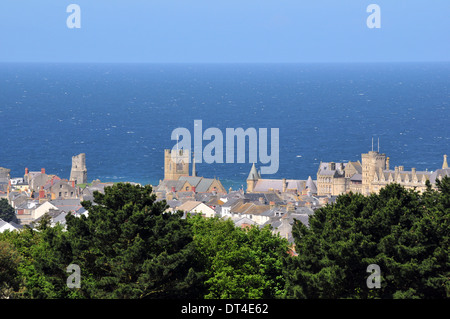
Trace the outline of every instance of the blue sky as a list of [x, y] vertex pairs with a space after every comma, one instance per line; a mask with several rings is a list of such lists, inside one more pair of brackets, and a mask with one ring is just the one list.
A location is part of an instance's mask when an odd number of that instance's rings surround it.
[[[450, 61], [450, 0], [259, 0], [16, 0], [0, 0], [0, 62], [90, 62], [213, 63], [233, 63], [260, 62], [264, 63], [343, 62]], [[66, 9], [73, 2], [81, 7], [81, 29], [69, 29], [66, 24], [67, 14]], [[373, 2], [381, 7], [381, 29], [369, 29], [366, 24], [367, 14], [366, 9]]]

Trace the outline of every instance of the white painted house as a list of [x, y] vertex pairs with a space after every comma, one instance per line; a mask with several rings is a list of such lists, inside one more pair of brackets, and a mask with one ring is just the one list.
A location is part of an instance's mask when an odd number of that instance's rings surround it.
[[210, 218], [215, 216], [215, 210], [201, 202], [197, 201], [187, 201], [180, 206], [176, 208], [187, 213], [192, 213], [201, 214], [202, 216]]
[[2, 233], [7, 230], [8, 230], [12, 231], [18, 229], [11, 224], [1, 219], [0, 220], [0, 233]]

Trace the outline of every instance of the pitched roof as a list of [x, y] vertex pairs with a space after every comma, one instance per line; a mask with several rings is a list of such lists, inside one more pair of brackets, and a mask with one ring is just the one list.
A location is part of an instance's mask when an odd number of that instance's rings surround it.
[[[344, 170], [347, 167], [348, 163], [328, 162], [321, 162], [319, 166], [318, 173], [320, 175], [332, 176], [336, 176], [343, 175], [344, 173], [341, 169], [341, 165]], [[332, 164], [333, 163], [335, 167], [333, 170]]]
[[66, 213], [71, 211], [74, 212], [78, 210], [78, 209], [82, 207], [80, 199], [58, 199], [50, 201], [50, 203], [57, 207], [60, 210], [66, 212]]
[[203, 178], [202, 177], [194, 176], [180, 176], [178, 180], [181, 181], [186, 181], [193, 186], [196, 187], [200, 182]]
[[[262, 192], [277, 191], [282, 192], [284, 187], [283, 188], [284, 179], [259, 179], [256, 183], [253, 190], [255, 192]], [[300, 192], [304, 189], [306, 182], [305, 180], [300, 180], [286, 179], [286, 190], [296, 190]]]
[[8, 230], [12, 231], [18, 228], [15, 227], [15, 226], [10, 223], [7, 222], [1, 219], [0, 220], [0, 232], [2, 232], [6, 230]]
[[214, 180], [215, 179], [206, 178], [202, 178], [201, 180], [196, 187], [196, 191], [199, 192], [207, 192], [211, 186]]
[[443, 169], [438, 169], [431, 174], [430, 177], [430, 182], [434, 184], [439, 177], [443, 177], [448, 176], [450, 177], [450, 168], [445, 168]]
[[261, 178], [259, 174], [256, 169], [255, 163], [253, 163], [252, 167], [249, 174], [247, 178], [247, 180], [257, 180]]
[[305, 184], [305, 188], [306, 188], [312, 193], [317, 193], [317, 189], [316, 185], [312, 179], [310, 175], [308, 178], [308, 179]]
[[197, 206], [201, 204], [201, 202], [197, 201], [187, 201], [181, 205], [178, 208], [177, 206], [177, 210], [186, 211], [190, 212], [190, 211], [194, 210]]

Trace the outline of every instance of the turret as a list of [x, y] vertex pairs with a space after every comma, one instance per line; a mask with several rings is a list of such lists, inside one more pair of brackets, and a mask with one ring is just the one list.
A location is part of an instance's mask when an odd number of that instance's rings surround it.
[[247, 192], [251, 192], [253, 191], [257, 181], [261, 178], [258, 172], [257, 172], [255, 164], [253, 163], [252, 167], [247, 179]]

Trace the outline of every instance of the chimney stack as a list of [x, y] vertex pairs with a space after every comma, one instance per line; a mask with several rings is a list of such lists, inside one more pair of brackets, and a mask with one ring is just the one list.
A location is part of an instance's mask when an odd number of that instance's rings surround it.
[[45, 174], [45, 168], [41, 168], [41, 174]]
[[75, 181], [73, 180], [70, 182], [72, 183], [72, 187], [75, 188]]
[[387, 170], [391, 169], [389, 167], [390, 159], [388, 156], [386, 159], [386, 170]]
[[45, 197], [45, 195], [44, 186], [41, 186], [41, 189], [39, 191], [39, 199], [44, 199]]
[[176, 186], [172, 186], [171, 189], [171, 190], [174, 194], [176, 192], [175, 187]]
[[192, 192], [196, 193], [196, 187], [194, 186], [192, 186], [191, 190], [192, 188]]
[[28, 175], [29, 173], [29, 169], [27, 168], [25, 168], [25, 175]]

